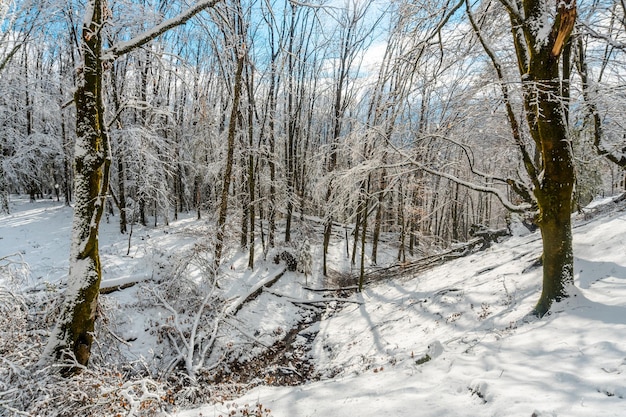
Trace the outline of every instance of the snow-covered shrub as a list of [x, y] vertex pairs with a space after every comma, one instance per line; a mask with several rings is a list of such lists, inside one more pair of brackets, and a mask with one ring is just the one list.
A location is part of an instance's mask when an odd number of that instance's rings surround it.
[[150, 284], [146, 289], [153, 299], [153, 304], [164, 310], [164, 320], [157, 320], [154, 324], [161, 337], [170, 345], [172, 354], [162, 359], [166, 362], [162, 364], [166, 375], [177, 369], [182, 369], [191, 386], [197, 385], [198, 373], [205, 370], [205, 365], [217, 338], [219, 326], [224, 316], [224, 302], [220, 297], [217, 289], [216, 272], [205, 251], [202, 247], [194, 246], [189, 252], [180, 255], [173, 269], [175, 273], [170, 279], [163, 279], [159, 285]]
[[13, 289], [22, 288], [27, 284], [27, 280], [29, 276], [29, 266], [23, 259], [21, 253], [16, 253], [10, 255], [4, 256], [0, 258], [0, 285], [3, 285]]
[[48, 288], [21, 293], [0, 286], [0, 415], [72, 416], [77, 415], [112, 416], [116, 415], [151, 416], [162, 414], [171, 403], [171, 397], [162, 383], [131, 371], [120, 361], [110, 361], [119, 358], [110, 354], [102, 356], [104, 345], [112, 349], [119, 343], [106, 328], [106, 323], [99, 321], [96, 330], [96, 349], [89, 366], [80, 373], [70, 377], [62, 377], [54, 364], [42, 366], [38, 363], [54, 321], [51, 317], [61, 298], [59, 293]]

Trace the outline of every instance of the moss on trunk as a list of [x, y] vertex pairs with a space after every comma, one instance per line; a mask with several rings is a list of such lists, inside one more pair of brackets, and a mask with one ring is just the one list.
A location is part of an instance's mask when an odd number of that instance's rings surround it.
[[562, 78], [559, 66], [563, 49], [570, 36], [576, 16], [576, 0], [558, 3], [551, 31], [547, 34], [536, 29], [544, 25], [550, 3], [545, 0], [523, 0], [523, 8], [526, 19], [522, 21], [513, 11], [510, 15], [522, 84], [527, 125], [539, 155], [538, 166], [527, 170], [535, 185], [534, 192], [539, 208], [539, 225], [543, 240], [543, 282], [542, 293], [534, 311], [536, 315], [542, 316], [548, 312], [553, 302], [567, 297], [567, 286], [573, 283], [573, 254], [571, 224], [572, 198], [575, 176], [573, 157], [567, 123], [567, 102], [563, 99]]
[[100, 0], [91, 0], [87, 7], [87, 13], [91, 13], [82, 30], [81, 45], [83, 64], [78, 76], [75, 96], [76, 114], [75, 185], [75, 201], [70, 259], [70, 269], [64, 303], [56, 327], [51, 336], [46, 349], [46, 355], [61, 363], [68, 363], [68, 367], [63, 369], [65, 374], [75, 373], [89, 361], [95, 323], [101, 274], [101, 267], [98, 249], [98, 228], [103, 211], [108, 187], [110, 159], [109, 145], [103, 120], [104, 114], [102, 95], [102, 63], [100, 57], [102, 50], [101, 28], [103, 21], [102, 11], [105, 4]]

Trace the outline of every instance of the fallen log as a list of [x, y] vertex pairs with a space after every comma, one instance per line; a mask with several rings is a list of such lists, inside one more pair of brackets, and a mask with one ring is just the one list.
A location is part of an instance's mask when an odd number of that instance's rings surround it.
[[283, 294], [273, 291], [268, 288], [264, 288], [264, 291], [276, 296], [283, 298], [288, 301], [294, 304], [318, 304], [332, 302], [337, 302], [357, 304], [364, 304], [360, 301], [331, 297], [333, 298], [309, 299], [299, 299]]
[[235, 315], [243, 306], [245, 304], [257, 298], [262, 292], [264, 287], [269, 288], [275, 283], [283, 276], [286, 271], [286, 268], [284, 268], [274, 275], [267, 277], [259, 282], [253, 286], [247, 294], [241, 296], [237, 299], [227, 308], [225, 312], [225, 316], [231, 315]]

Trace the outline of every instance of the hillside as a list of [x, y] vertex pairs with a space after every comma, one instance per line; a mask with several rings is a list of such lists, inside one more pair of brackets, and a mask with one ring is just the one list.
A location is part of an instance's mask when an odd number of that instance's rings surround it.
[[[553, 307], [553, 313], [540, 320], [527, 315], [538, 298], [541, 270], [535, 263], [542, 250], [538, 233], [508, 238], [486, 250], [413, 275], [371, 284], [361, 294], [335, 294], [306, 290], [330, 286], [319, 274], [319, 243], [312, 241], [313, 275], [306, 281], [302, 274], [287, 271], [272, 285], [243, 302], [258, 286], [282, 273], [285, 266], [260, 260], [253, 271], [246, 269], [246, 256], [233, 247], [217, 288], [206, 289], [207, 266], [202, 253], [211, 224], [187, 218], [160, 228], [136, 228], [130, 240], [117, 234], [114, 219], [102, 225], [101, 247], [105, 276], [103, 288], [144, 281], [101, 297], [106, 322], [98, 336], [103, 338], [96, 353], [96, 368], [109, 361], [125, 372], [128, 381], [151, 378], [162, 383], [186, 371], [182, 362], [173, 363], [177, 349], [183, 349], [188, 319], [218, 317], [219, 308], [198, 302], [202, 295], [229, 308], [241, 301], [241, 309], [220, 321], [219, 334], [203, 365], [220, 373], [198, 372], [199, 388], [180, 386], [171, 396], [174, 407], [157, 406], [155, 414], [183, 416], [246, 415], [244, 411], [262, 405], [260, 414], [277, 417], [312, 416], [623, 416], [626, 387], [626, 255], [624, 248], [626, 212], [610, 208], [592, 219], [577, 218], [574, 229], [576, 284], [572, 298]], [[71, 209], [49, 201], [34, 203], [16, 199], [12, 215], [0, 217], [0, 256], [3, 260], [2, 286], [14, 294], [61, 293], [67, 266]], [[120, 409], [128, 415], [141, 415], [142, 393], [124, 397], [121, 389], [117, 394], [130, 400]], [[336, 242], [332, 254], [334, 270], [347, 269], [343, 242]], [[208, 340], [212, 321], [201, 321], [198, 328], [206, 332], [197, 341]], [[223, 401], [184, 411], [202, 399]], [[5, 379], [0, 393], [3, 401], [12, 398]], [[42, 408], [44, 415], [64, 414], [62, 409]], [[223, 388], [207, 386], [218, 376], [223, 380]], [[3, 328], [3, 338], [10, 337], [12, 329]], [[256, 366], [243, 366], [248, 359], [255, 359]], [[10, 271], [6, 260], [19, 261]], [[207, 395], [212, 390], [221, 396]], [[19, 401], [11, 406], [19, 410]]]

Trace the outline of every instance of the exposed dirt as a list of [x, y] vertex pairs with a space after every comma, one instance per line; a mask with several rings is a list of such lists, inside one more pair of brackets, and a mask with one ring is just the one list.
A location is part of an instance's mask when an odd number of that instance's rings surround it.
[[257, 385], [262, 384], [274, 386], [293, 386], [319, 379], [318, 375], [309, 355], [312, 342], [318, 331], [311, 331], [312, 324], [320, 320], [322, 309], [317, 309], [312, 321], [304, 322], [291, 329], [282, 339], [276, 342], [264, 352], [250, 360], [244, 362], [234, 361], [226, 365], [213, 376], [213, 384], [246, 384]]

